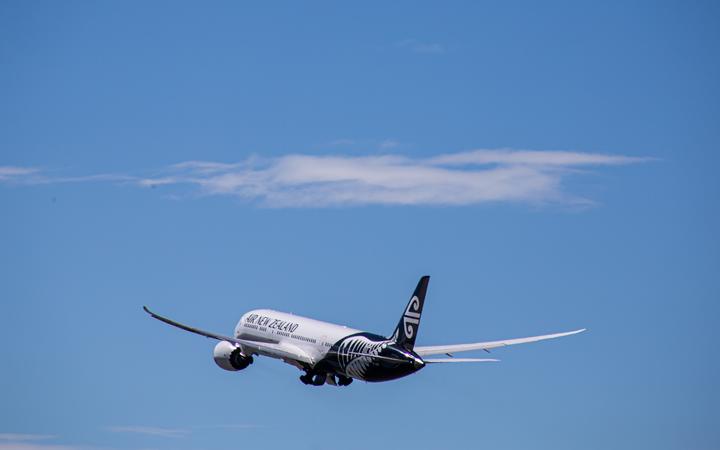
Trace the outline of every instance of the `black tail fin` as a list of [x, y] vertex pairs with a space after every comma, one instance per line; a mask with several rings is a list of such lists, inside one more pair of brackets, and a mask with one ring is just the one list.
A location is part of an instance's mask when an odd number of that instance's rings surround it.
[[429, 280], [430, 276], [423, 276], [419, 281], [411, 298], [402, 316], [392, 337], [399, 345], [409, 350], [413, 349], [418, 330]]

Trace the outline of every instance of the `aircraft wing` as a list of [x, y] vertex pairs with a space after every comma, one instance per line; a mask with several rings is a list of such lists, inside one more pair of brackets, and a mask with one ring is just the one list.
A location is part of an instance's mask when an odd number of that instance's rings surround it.
[[188, 326], [172, 320], [163, 316], [157, 314], [148, 309], [146, 306], [143, 306], [144, 311], [154, 318], [170, 325], [199, 335], [218, 340], [226, 341], [243, 345], [251, 341], [248, 341], [237, 339], [227, 336], [221, 335]]
[[289, 360], [294, 360], [313, 365], [314, 361], [309, 355], [294, 346], [286, 345], [282, 345], [278, 343], [235, 338], [206, 331], [185, 325], [155, 313], [143, 306], [144, 311], [154, 318], [165, 323], [183, 330], [209, 338], [232, 343], [241, 346], [244, 351], [249, 350], [250, 353], [259, 353], [268, 356]]
[[494, 341], [462, 344], [431, 346], [418, 346], [414, 347], [414, 352], [421, 356], [447, 354], [475, 350], [488, 350], [494, 348], [518, 344], [528, 343], [557, 338], [571, 335], [583, 332], [587, 329], [581, 329], [573, 331], [531, 337]]

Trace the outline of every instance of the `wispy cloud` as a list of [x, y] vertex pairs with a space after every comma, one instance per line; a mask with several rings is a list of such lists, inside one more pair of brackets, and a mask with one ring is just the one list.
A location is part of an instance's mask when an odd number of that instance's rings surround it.
[[[184, 186], [197, 194], [231, 196], [270, 207], [327, 207], [369, 205], [467, 205], [496, 202], [587, 204], [591, 201], [567, 191], [563, 183], [569, 175], [586, 173], [590, 167], [614, 166], [645, 162], [652, 159], [620, 155], [566, 151], [542, 151], [499, 149], [480, 149], [420, 158], [398, 155], [377, 155], [367, 156], [291, 154], [273, 158], [252, 157], [233, 163], [194, 160], [178, 163], [155, 172], [154, 176], [140, 176], [108, 174], [73, 177], [52, 177], [37, 169], [13, 167], [12, 171], [0, 166], [0, 173], [13, 173], [11, 180], [0, 180], [5, 182], [34, 184], [60, 182], [120, 182], [136, 186], [176, 188]], [[386, 147], [397, 145], [394, 141], [386, 141]]]
[[405, 39], [394, 43], [395, 47], [401, 49], [408, 50], [415, 53], [430, 54], [441, 54], [446, 52], [446, 47], [440, 43], [430, 42], [425, 42], [414, 39]]
[[89, 448], [75, 445], [69, 445], [53, 444], [29, 442], [18, 441], [16, 442], [10, 441], [8, 442], [0, 442], [0, 450], [90, 450]]
[[587, 153], [563, 151], [537, 151], [502, 149], [484, 149], [458, 153], [441, 155], [430, 159], [432, 163], [443, 165], [478, 165], [499, 164], [533, 166], [567, 166], [618, 165], [650, 161], [653, 158], [637, 157], [592, 153]]
[[0, 433], [0, 450], [91, 450], [84, 446], [57, 444], [45, 442], [58, 437], [53, 435], [35, 434], [5, 433]]
[[26, 185], [35, 185], [65, 183], [100, 182], [117, 182], [134, 181], [137, 177], [121, 174], [96, 174], [80, 176], [60, 176], [55, 172], [51, 172], [39, 167], [0, 166], [0, 183]]
[[130, 433], [162, 437], [173, 438], [180, 438], [185, 437], [191, 432], [186, 429], [139, 426], [113, 426], [105, 428], [109, 431], [117, 433]]
[[57, 437], [53, 435], [33, 434], [7, 433], [0, 433], [0, 441], [38, 441], [52, 439]]
[[17, 180], [22, 180], [27, 179], [34, 176], [40, 172], [40, 169], [36, 168], [28, 167], [6, 166], [0, 166], [0, 181], [7, 182], [11, 182]]
[[231, 430], [264, 428], [263, 426], [254, 424], [240, 423], [238, 424], [202, 425], [185, 428], [172, 428], [149, 426], [116, 426], [106, 427], [105, 430], [114, 433], [127, 433], [154, 437], [167, 438], [185, 438], [196, 432], [212, 430]]
[[208, 172], [202, 162], [185, 163], [182, 168], [172, 167], [162, 176], [138, 180], [140, 185], [188, 185], [196, 187], [202, 195], [230, 195], [274, 207], [319, 207], [381, 204], [388, 205], [467, 205], [491, 202], [560, 203], [587, 203], [587, 200], [563, 191], [563, 180], [579, 168], [637, 163], [646, 159], [618, 155], [557, 151], [476, 150], [425, 158], [413, 158], [397, 155], [368, 156], [316, 155], [288, 155], [272, 159], [246, 161]]

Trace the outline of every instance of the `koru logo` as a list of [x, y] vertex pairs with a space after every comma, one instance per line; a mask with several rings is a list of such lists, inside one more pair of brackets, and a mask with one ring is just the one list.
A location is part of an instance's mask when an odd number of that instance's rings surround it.
[[403, 317], [403, 330], [406, 338], [409, 339], [413, 338], [416, 328], [419, 323], [420, 315], [420, 301], [417, 296], [413, 296], [408, 304], [407, 308]]

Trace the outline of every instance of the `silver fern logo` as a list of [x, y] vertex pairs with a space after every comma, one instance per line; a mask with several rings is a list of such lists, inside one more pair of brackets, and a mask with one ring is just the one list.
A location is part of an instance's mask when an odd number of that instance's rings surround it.
[[378, 355], [382, 349], [383, 345], [390, 341], [372, 341], [366, 337], [362, 336], [357, 336], [344, 340], [338, 348], [337, 352], [338, 364], [345, 374], [356, 379], [364, 379], [368, 369], [373, 361], [373, 357]]
[[406, 309], [405, 313], [403, 317], [403, 330], [406, 339], [412, 339], [415, 334], [416, 329], [420, 319], [420, 301], [417, 296], [413, 296], [408, 305]]

